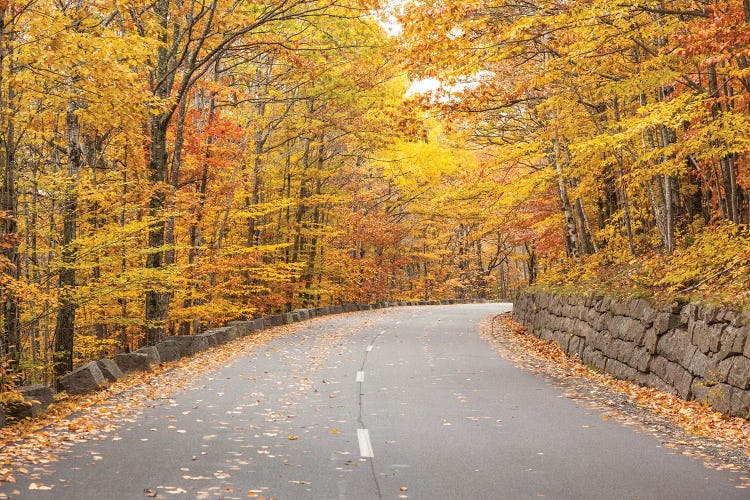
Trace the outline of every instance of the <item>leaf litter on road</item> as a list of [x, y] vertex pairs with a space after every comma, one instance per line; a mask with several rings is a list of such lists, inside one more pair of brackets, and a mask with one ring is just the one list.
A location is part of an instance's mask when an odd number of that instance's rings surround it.
[[[617, 379], [609, 374], [594, 370], [585, 365], [576, 357], [568, 356], [555, 342], [542, 340], [530, 334], [507, 314], [500, 314], [485, 319], [480, 326], [481, 333], [502, 355], [524, 369], [547, 376], [565, 389], [565, 396], [584, 402], [590, 407], [600, 412], [602, 420], [614, 419], [655, 435], [667, 446], [677, 450], [684, 455], [703, 460], [706, 465], [718, 469], [750, 471], [750, 421], [739, 417], [731, 417], [715, 411], [706, 405], [693, 401], [686, 401], [674, 395], [649, 387], [643, 387], [631, 382]], [[750, 481], [745, 477], [737, 488], [750, 487]]]
[[[40, 417], [0, 429], [0, 484], [16, 482], [15, 473], [28, 474], [28, 466], [47, 465], [57, 460], [60, 452], [70, 449], [74, 444], [103, 439], [126, 424], [135, 422], [143, 408], [152, 405], [156, 401], [169, 400], [169, 395], [189, 387], [203, 374], [212, 372], [242, 357], [250, 355], [259, 347], [274, 339], [290, 335], [304, 326], [296, 323], [264, 330], [253, 336], [237, 339], [190, 357], [156, 367], [153, 371], [131, 374], [96, 393], [80, 396], [63, 395]], [[111, 439], [117, 441], [123, 439], [116, 434]]]
[[[301, 331], [300, 335], [315, 337], [313, 347], [298, 351], [275, 347], [281, 362], [289, 365], [295, 373], [286, 379], [288, 383], [277, 384], [287, 395], [274, 404], [259, 392], [250, 407], [270, 406], [266, 411], [257, 413], [267, 422], [249, 426], [258, 429], [260, 434], [274, 434], [275, 440], [305, 432], [305, 439], [318, 439], [327, 430], [332, 434], [339, 434], [339, 429], [325, 426], [315, 429], [299, 428], [292, 434], [278, 425], [294, 426], [294, 412], [290, 411], [299, 397], [327, 398], [329, 391], [318, 392], [313, 384], [320, 381], [334, 394], [342, 392], [334, 389], [340, 382], [328, 376], [324, 378], [313, 374], [320, 369], [335, 368], [345, 356], [330, 357], [343, 346], [342, 339], [356, 329], [350, 326], [328, 330], [319, 327], [309, 334], [310, 327], [326, 319], [321, 317], [303, 325], [289, 325], [266, 330], [255, 336], [239, 339], [194, 356], [161, 366], [150, 372], [132, 375], [112, 384], [103, 391], [86, 396], [66, 397], [54, 404], [48, 413], [40, 419], [29, 422], [27, 427], [13, 426], [0, 431], [0, 474], [7, 482], [15, 481], [14, 473], [29, 466], [54, 463], [59, 455], [78, 443], [97, 440], [122, 440], [119, 430], [127, 431], [142, 424], [144, 409], [156, 406], [177, 406], [171, 395], [200, 386], [203, 376], [229, 365], [241, 358], [251, 356], [269, 343]], [[158, 496], [181, 493], [178, 486], [144, 488], [144, 494], [152, 492]], [[277, 372], [240, 377], [254, 384], [262, 378], [272, 384], [278, 382]], [[288, 466], [290, 455], [271, 453], [268, 446], [262, 446], [265, 457], [281, 460]], [[212, 498], [214, 487], [208, 487], [196, 492], [195, 498]], [[192, 412], [175, 410], [174, 414], [165, 416], [168, 424], [172, 424], [177, 414], [188, 415]], [[210, 402], [197, 400], [193, 408], [212, 408]], [[164, 425], [167, 431], [180, 433], [175, 425]], [[196, 474], [184, 479], [192, 483], [201, 477]], [[227, 463], [227, 470], [236, 472], [238, 466]], [[235, 464], [248, 464], [247, 460], [235, 458]], [[303, 485], [311, 485], [310, 481], [293, 478]], [[194, 463], [201, 458], [195, 453], [190, 460]], [[217, 420], [219, 430], [228, 423]], [[54, 470], [46, 468], [44, 474], [55, 474]], [[37, 476], [29, 475], [26, 480], [35, 480]], [[37, 466], [33, 473], [41, 472]], [[210, 439], [215, 436], [204, 434]]]

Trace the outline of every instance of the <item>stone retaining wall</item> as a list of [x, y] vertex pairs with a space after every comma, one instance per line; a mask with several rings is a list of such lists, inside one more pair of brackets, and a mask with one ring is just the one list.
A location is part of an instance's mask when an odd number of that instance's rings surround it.
[[715, 409], [726, 414], [748, 418], [750, 414], [750, 312], [741, 313], [710, 306], [694, 304], [680, 305], [676, 304], [654, 305], [643, 299], [624, 300], [601, 296], [561, 296], [540, 292], [522, 294], [514, 304], [513, 318], [536, 337], [557, 342], [566, 353], [578, 356], [586, 364], [605, 371], [619, 378], [667, 391], [687, 400], [706, 402]]
[[[85, 394], [96, 390], [131, 372], [148, 371], [155, 365], [193, 355], [236, 338], [250, 335], [259, 330], [306, 320], [321, 316], [399, 306], [428, 305], [439, 305], [488, 302], [483, 299], [447, 299], [449, 300], [383, 302], [371, 304], [344, 304], [297, 310], [288, 313], [268, 316], [246, 321], [231, 321], [224, 327], [211, 329], [197, 335], [169, 337], [155, 346], [141, 348], [134, 352], [116, 354], [114, 360], [106, 359], [90, 362], [61, 377], [58, 381], [61, 388], [70, 394]], [[51, 388], [44, 386], [28, 386], [19, 389], [21, 399], [6, 407], [0, 404], [0, 429], [9, 420], [13, 422], [38, 415], [53, 401], [53, 393]]]

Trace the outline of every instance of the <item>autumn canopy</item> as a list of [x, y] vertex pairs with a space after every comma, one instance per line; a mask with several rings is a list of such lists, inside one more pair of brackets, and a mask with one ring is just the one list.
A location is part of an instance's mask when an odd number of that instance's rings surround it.
[[0, 11], [0, 390], [22, 380], [46, 382], [85, 361], [155, 343], [170, 334], [192, 334], [227, 321], [333, 303], [458, 297], [511, 298], [526, 286], [598, 288], [615, 293], [750, 304], [750, 0], [605, 1], [295, 0], [3, 0]]

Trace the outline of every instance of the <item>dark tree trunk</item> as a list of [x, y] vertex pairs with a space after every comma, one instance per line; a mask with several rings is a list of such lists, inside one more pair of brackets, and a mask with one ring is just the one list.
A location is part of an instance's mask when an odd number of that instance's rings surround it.
[[[149, 121], [150, 129], [150, 155], [148, 169], [153, 191], [150, 198], [149, 209], [150, 223], [148, 237], [149, 252], [146, 259], [146, 269], [161, 270], [165, 265], [164, 249], [166, 226], [162, 213], [166, 198], [165, 188], [167, 180], [167, 131], [172, 112], [152, 115]], [[154, 12], [161, 20], [161, 25], [164, 30], [160, 40], [166, 44], [158, 48], [156, 66], [150, 78], [153, 95], [159, 99], [166, 99], [171, 95], [174, 78], [173, 58], [166, 46], [169, 21], [169, 0], [157, 0], [154, 6]], [[160, 289], [151, 289], [146, 292], [145, 305], [146, 334], [145, 341], [146, 345], [153, 345], [159, 342], [164, 336], [169, 304], [169, 294]]]
[[76, 238], [77, 223], [76, 218], [78, 200], [77, 193], [77, 185], [82, 159], [80, 141], [80, 129], [78, 119], [75, 113], [77, 109], [76, 103], [71, 103], [68, 108], [66, 119], [68, 170], [67, 175], [69, 184], [62, 204], [63, 220], [62, 251], [62, 269], [59, 276], [60, 296], [60, 307], [57, 317], [54, 340], [54, 372], [57, 377], [73, 370], [73, 347], [75, 325], [76, 305], [74, 298], [74, 291], [76, 284], [76, 274], [75, 270], [77, 257]]
[[[3, 45], [0, 49], [0, 83], [6, 88], [0, 89], [0, 123], [4, 132], [0, 138], [0, 155], [3, 177], [0, 195], [0, 254], [5, 260], [3, 272], [9, 275], [11, 279], [18, 279], [20, 275], [20, 259], [17, 246], [19, 237], [17, 221], [18, 211], [18, 194], [16, 182], [16, 161], [15, 154], [16, 148], [15, 125], [11, 117], [14, 97], [13, 91], [2, 78], [11, 66], [11, 49], [4, 44], [12, 38], [15, 27], [4, 25], [6, 7], [0, 10], [0, 41]], [[20, 317], [19, 298], [11, 291], [5, 290], [0, 293], [2, 321], [0, 335], [0, 356], [7, 356], [18, 361], [20, 355]]]
[[[154, 192], [151, 196], [149, 207], [149, 215], [151, 219], [148, 238], [149, 251], [146, 261], [146, 268], [159, 270], [164, 267], [164, 253], [162, 248], [165, 242], [165, 222], [161, 214], [165, 201], [165, 196], [163, 184], [166, 180], [166, 169], [167, 159], [166, 146], [168, 121], [158, 116], [151, 118], [151, 156], [149, 164], [150, 180], [154, 188]], [[147, 291], [145, 308], [146, 326], [146, 345], [153, 345], [161, 341], [164, 335], [169, 303], [169, 294], [159, 290], [152, 289]]]
[[[5, 261], [7, 269], [3, 271], [13, 279], [19, 279], [20, 263], [17, 245], [18, 236], [17, 213], [18, 196], [16, 184], [16, 167], [14, 149], [14, 132], [12, 123], [8, 123], [6, 130], [5, 139], [1, 145], [5, 150], [0, 158], [3, 162], [3, 180], [0, 195], [0, 252]], [[18, 298], [13, 292], [6, 290], [0, 296], [2, 300], [2, 334], [0, 338], [0, 356], [8, 356], [17, 360], [20, 353], [20, 315]]]

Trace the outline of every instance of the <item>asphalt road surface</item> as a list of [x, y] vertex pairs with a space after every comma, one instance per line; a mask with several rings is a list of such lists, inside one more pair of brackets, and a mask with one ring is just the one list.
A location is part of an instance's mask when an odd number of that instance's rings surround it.
[[33, 479], [39, 485], [47, 485], [51, 490], [28, 489], [32, 479], [20, 475], [16, 484], [0, 484], [0, 493], [16, 498], [115, 499], [163, 498], [392, 499], [511, 499], [534, 498], [569, 499], [695, 499], [750, 498], [748, 490], [736, 488], [742, 473], [707, 469], [699, 461], [675, 453], [651, 436], [602, 417], [597, 412], [563, 396], [562, 390], [544, 379], [515, 367], [478, 336], [478, 322], [489, 314], [510, 310], [506, 304], [403, 307], [328, 317], [301, 324], [298, 332], [258, 348], [254, 353], [196, 379], [195, 385], [149, 405], [102, 440], [77, 444]]

